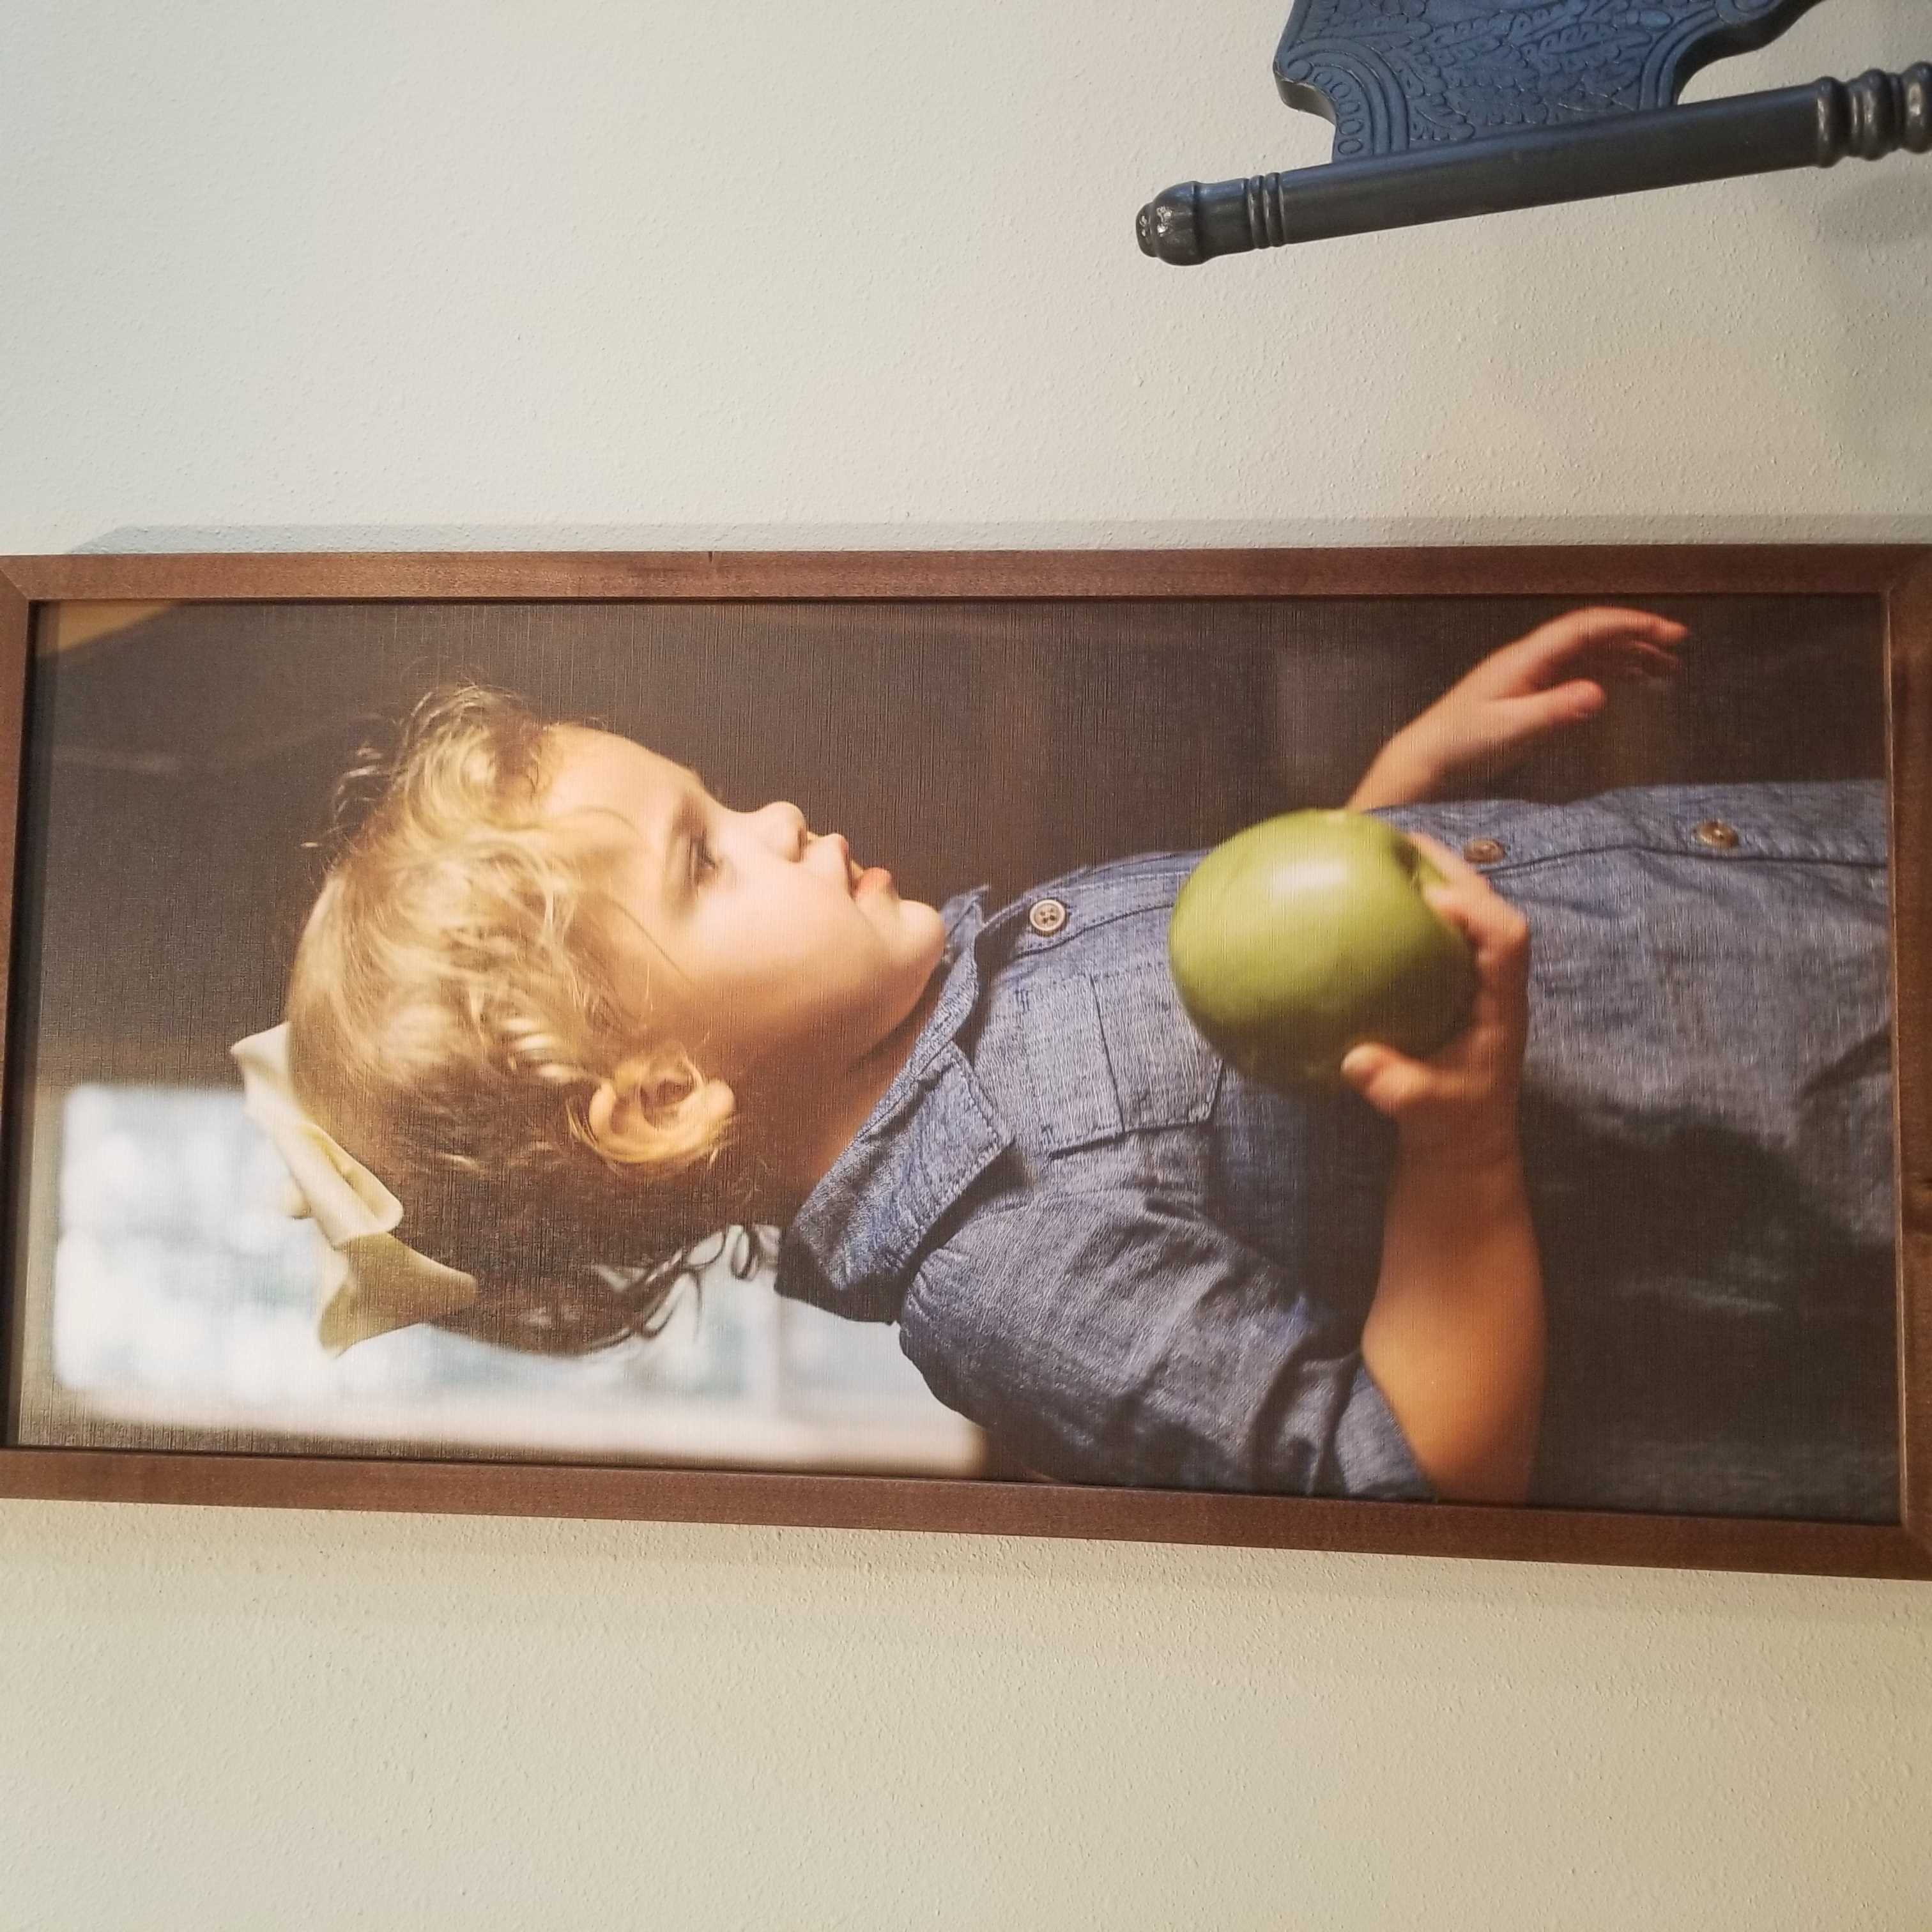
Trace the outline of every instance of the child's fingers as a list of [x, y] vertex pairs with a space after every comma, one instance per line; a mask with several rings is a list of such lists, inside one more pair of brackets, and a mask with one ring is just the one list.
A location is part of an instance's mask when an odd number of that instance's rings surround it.
[[1588, 718], [1603, 708], [1607, 696], [1601, 684], [1591, 679], [1575, 679], [1547, 689], [1520, 697], [1496, 700], [1490, 707], [1500, 728], [1498, 735], [1502, 747], [1510, 746]]
[[1378, 1111], [1395, 1118], [1416, 1103], [1428, 1090], [1431, 1077], [1424, 1065], [1386, 1046], [1370, 1044], [1352, 1048], [1340, 1064], [1343, 1080]]
[[1655, 613], [1629, 607], [1590, 605], [1569, 611], [1535, 628], [1521, 641], [1545, 649], [1558, 646], [1600, 645], [1622, 638], [1647, 640], [1660, 646], [1679, 644], [1689, 635], [1688, 626]]
[[1424, 887], [1425, 900], [1463, 932], [1475, 951], [1478, 968], [1486, 981], [1497, 970], [1506, 986], [1527, 972], [1528, 924], [1522, 914], [1459, 854], [1427, 834], [1413, 831], [1408, 834], [1444, 874], [1444, 883]]
[[1681, 675], [1684, 664], [1672, 646], [1636, 638], [1620, 639], [1605, 652], [1605, 662], [1622, 676], [1670, 679]]
[[1565, 614], [1540, 626], [1497, 655], [1499, 666], [1514, 677], [1530, 678], [1547, 675], [1574, 656], [1613, 646], [1653, 651], [1660, 662], [1689, 634], [1686, 626], [1654, 614], [1618, 607], [1591, 606]]
[[1493, 895], [1493, 890], [1482, 874], [1457, 851], [1430, 834], [1412, 830], [1404, 834], [1432, 861], [1448, 880], [1475, 886], [1480, 892]]
[[1444, 883], [1424, 887], [1426, 902], [1465, 934], [1474, 954], [1480, 989], [1479, 998], [1486, 1011], [1492, 998], [1513, 1005], [1527, 987], [1529, 930], [1524, 915], [1460, 856], [1426, 833], [1408, 834], [1432, 859], [1444, 875]]
[[1454, 887], [1434, 886], [1426, 888], [1424, 896], [1432, 908], [1462, 931], [1474, 951], [1478, 971], [1485, 985], [1494, 983], [1510, 988], [1527, 978], [1528, 931], [1527, 921], [1518, 910], [1492, 891], [1482, 896], [1458, 892]]

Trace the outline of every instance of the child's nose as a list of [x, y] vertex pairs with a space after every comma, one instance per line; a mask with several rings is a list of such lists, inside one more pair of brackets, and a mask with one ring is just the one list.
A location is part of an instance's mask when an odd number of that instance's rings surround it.
[[798, 807], [788, 801], [775, 801], [764, 808], [760, 815], [766, 819], [767, 832], [774, 838], [781, 852], [794, 857], [801, 856], [808, 839], [808, 827], [805, 815]]

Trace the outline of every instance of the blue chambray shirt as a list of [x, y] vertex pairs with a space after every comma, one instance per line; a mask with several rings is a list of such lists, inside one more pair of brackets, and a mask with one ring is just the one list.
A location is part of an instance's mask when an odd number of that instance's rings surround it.
[[[1577, 1507], [1896, 1519], [1898, 1481], [1886, 813], [1881, 784], [1842, 783], [1634, 788], [1558, 807], [1504, 800], [1408, 807], [1378, 814], [1466, 850], [1530, 922], [1530, 1023], [1522, 1114], [1525, 1167], [1550, 1314], [1547, 1396], [1534, 1498]], [[784, 1234], [778, 1291], [855, 1318], [890, 1322], [933, 1391], [1040, 1472], [1073, 1480], [1369, 1497], [1427, 1497], [1430, 1490], [1359, 1348], [1378, 1274], [1394, 1129], [1357, 1096], [1282, 1096], [1246, 1081], [1204, 1046], [1177, 1003], [1165, 952], [1172, 902], [1200, 854], [1160, 854], [1076, 872], [988, 916], [980, 892], [949, 902], [942, 994], [900, 1075]]]

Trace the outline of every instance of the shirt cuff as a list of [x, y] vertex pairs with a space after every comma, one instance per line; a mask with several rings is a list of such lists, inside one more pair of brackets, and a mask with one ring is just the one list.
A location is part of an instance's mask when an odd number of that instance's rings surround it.
[[1436, 1501], [1436, 1492], [1421, 1470], [1387, 1400], [1364, 1364], [1360, 1363], [1334, 1435], [1334, 1464], [1338, 1492], [1347, 1497], [1365, 1498]]

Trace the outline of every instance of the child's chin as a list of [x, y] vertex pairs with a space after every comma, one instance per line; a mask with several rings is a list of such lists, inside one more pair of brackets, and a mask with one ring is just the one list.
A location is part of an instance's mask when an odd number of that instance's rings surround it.
[[930, 963], [936, 964], [944, 949], [945, 933], [943, 918], [936, 908], [924, 902], [908, 901], [901, 902], [899, 910], [902, 920], [907, 922], [919, 937], [921, 952], [929, 956]]

